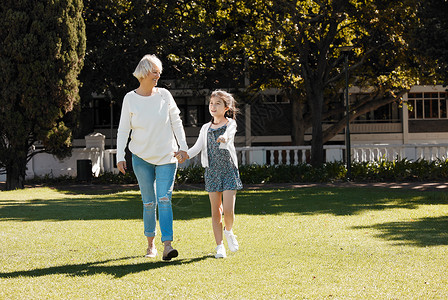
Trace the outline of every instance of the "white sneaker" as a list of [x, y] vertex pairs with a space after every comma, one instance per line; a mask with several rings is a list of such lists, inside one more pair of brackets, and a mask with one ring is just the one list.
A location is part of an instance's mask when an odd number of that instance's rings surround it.
[[226, 252], [225, 248], [223, 244], [221, 244], [216, 247], [216, 251], [215, 258], [226, 258]]
[[233, 234], [233, 232], [232, 230], [228, 231], [225, 229], [224, 228], [224, 232], [230, 251], [235, 252], [239, 249], [238, 241], [236, 239], [237, 236]]

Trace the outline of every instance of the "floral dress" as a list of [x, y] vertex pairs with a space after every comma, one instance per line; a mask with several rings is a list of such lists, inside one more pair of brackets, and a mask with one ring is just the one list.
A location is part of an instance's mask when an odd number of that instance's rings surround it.
[[207, 148], [209, 167], [206, 167], [205, 172], [205, 190], [208, 192], [221, 192], [227, 190], [239, 190], [243, 188], [239, 175], [238, 169], [232, 161], [232, 159], [228, 150], [219, 148], [219, 144], [216, 140], [226, 131], [227, 127], [226, 125], [216, 129], [209, 128], [207, 134]]

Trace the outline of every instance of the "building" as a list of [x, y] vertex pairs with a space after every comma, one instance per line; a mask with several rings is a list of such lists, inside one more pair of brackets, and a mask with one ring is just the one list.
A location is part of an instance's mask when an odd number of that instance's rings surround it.
[[[353, 153], [352, 159], [372, 157], [374, 150], [376, 158], [383, 153], [381, 149], [372, 150], [379, 145], [408, 145], [400, 150], [394, 149], [395, 153], [402, 152], [405, 157], [439, 157], [445, 157], [448, 152], [448, 94], [445, 86], [414, 86], [403, 98], [410, 104], [401, 106], [397, 103], [391, 103], [358, 118], [350, 124], [351, 145], [354, 147], [363, 145], [363, 153]], [[49, 154], [40, 154], [28, 163], [27, 178], [46, 175], [55, 177], [63, 175], [77, 176], [77, 161], [82, 160], [92, 160], [92, 171], [97, 177], [102, 171], [113, 169], [116, 163], [113, 151], [104, 149], [116, 149], [116, 133], [119, 121], [120, 107], [116, 102], [112, 106], [105, 97], [95, 96], [90, 106], [83, 110], [80, 130], [74, 142], [73, 156], [61, 162]], [[253, 102], [240, 106], [241, 113], [238, 118], [238, 132], [235, 140], [237, 147], [278, 146], [291, 146], [291, 105], [278, 89], [263, 91]], [[185, 128], [188, 143], [191, 147], [197, 139], [201, 125], [209, 121], [207, 98], [211, 91], [204, 89], [195, 91], [185, 88], [176, 88], [174, 84], [170, 89], [180, 109]], [[345, 132], [343, 131], [332, 138], [329, 144], [333, 145], [332, 154], [326, 153], [333, 160], [340, 160], [345, 158], [343, 147], [345, 143]], [[250, 155], [259, 157], [261, 162], [270, 163], [274, 162], [273, 150], [269, 155], [253, 149]], [[425, 145], [439, 145], [442, 150], [424, 150]], [[360, 95], [356, 89], [351, 89], [350, 94], [351, 100]], [[311, 129], [306, 132], [305, 140], [311, 139]], [[6, 175], [0, 175], [0, 181], [6, 180]], [[411, 145], [418, 145], [419, 149], [412, 149]], [[303, 160], [307, 158], [302, 150]], [[291, 150], [298, 156], [297, 150]], [[329, 124], [323, 124], [324, 128]]]
[[[410, 104], [401, 106], [397, 103], [392, 103], [370, 112], [358, 118], [350, 124], [351, 144], [383, 144], [448, 143], [447, 87], [440, 86], [414, 86], [403, 98]], [[238, 131], [236, 140], [237, 146], [256, 146], [291, 145], [291, 105], [282, 95], [279, 90], [272, 89], [261, 93], [255, 101], [240, 106], [241, 113], [238, 118]], [[198, 135], [200, 127], [209, 120], [209, 116], [207, 100], [210, 91], [205, 89], [195, 91], [187, 88], [178, 88], [171, 82], [174, 87], [170, 89], [180, 109], [189, 145], [194, 143]], [[84, 136], [93, 132], [98, 132], [106, 135], [106, 148], [115, 148], [115, 140], [120, 114], [120, 107], [117, 103], [112, 106], [105, 98], [95, 97], [91, 106], [83, 115], [83, 122], [89, 122], [88, 131], [84, 131], [78, 140], [74, 144], [79, 147], [84, 147]], [[345, 134], [343, 130], [329, 142], [335, 144], [344, 144]], [[356, 90], [350, 90], [351, 99], [359, 95]], [[305, 140], [311, 139], [311, 130], [307, 130]], [[324, 128], [329, 124], [323, 124]]]

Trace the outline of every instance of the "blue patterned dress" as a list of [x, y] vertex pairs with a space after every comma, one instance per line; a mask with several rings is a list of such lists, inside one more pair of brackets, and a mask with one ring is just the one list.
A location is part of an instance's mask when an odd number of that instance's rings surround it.
[[227, 190], [239, 190], [243, 187], [240, 179], [238, 170], [232, 161], [229, 150], [225, 149], [219, 149], [219, 144], [216, 140], [226, 131], [227, 127], [226, 125], [216, 129], [209, 128], [207, 134], [207, 148], [209, 167], [205, 167], [205, 190], [208, 192], [221, 192]]

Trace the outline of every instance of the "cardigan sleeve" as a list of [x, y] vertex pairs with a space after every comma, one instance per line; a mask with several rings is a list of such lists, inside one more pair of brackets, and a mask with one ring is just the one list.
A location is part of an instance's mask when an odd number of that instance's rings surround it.
[[[235, 120], [231, 119], [229, 120], [229, 124], [226, 130], [220, 137], [224, 138], [225, 142], [221, 144], [227, 145], [229, 143], [233, 143], [234, 138], [237, 130], [237, 124]], [[225, 147], [224, 145], [223, 147]]]
[[190, 148], [187, 152], [188, 155], [190, 159], [192, 158], [201, 152], [202, 149], [204, 144], [204, 131], [205, 125], [203, 125], [200, 131], [198, 138], [193, 147]]

